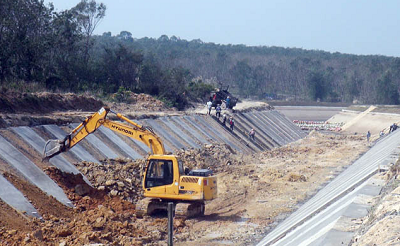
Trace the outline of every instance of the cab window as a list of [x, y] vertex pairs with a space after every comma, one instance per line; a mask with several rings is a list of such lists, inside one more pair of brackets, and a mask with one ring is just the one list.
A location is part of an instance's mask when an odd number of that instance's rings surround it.
[[150, 160], [149, 163], [146, 176], [145, 188], [155, 187], [159, 186], [168, 185], [173, 183], [173, 164], [171, 160]]
[[185, 174], [184, 170], [184, 166], [182, 161], [180, 160], [178, 160], [179, 171], [180, 175], [184, 175]]

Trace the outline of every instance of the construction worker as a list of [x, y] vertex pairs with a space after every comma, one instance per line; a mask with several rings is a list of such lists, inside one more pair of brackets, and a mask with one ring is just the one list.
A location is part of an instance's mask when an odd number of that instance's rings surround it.
[[229, 126], [230, 124], [230, 129], [233, 133], [234, 125], [234, 121], [233, 117], [230, 117]]
[[218, 121], [221, 115], [221, 107], [219, 103], [216, 108], [216, 116], [218, 119]]
[[207, 102], [208, 114], [210, 115], [212, 107], [212, 102], [210, 101]]
[[253, 129], [251, 129], [249, 133], [250, 140], [251, 138], [254, 142], [255, 138], [255, 130]]
[[225, 103], [226, 104], [226, 108], [229, 109], [230, 105], [230, 100], [231, 102], [230, 96], [227, 96]]

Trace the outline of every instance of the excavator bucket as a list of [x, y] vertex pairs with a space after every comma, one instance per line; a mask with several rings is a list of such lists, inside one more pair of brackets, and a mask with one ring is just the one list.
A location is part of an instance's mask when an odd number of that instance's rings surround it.
[[57, 139], [52, 139], [54, 140], [48, 140], [45, 145], [44, 147], [43, 154], [43, 160], [49, 159], [54, 156], [62, 152], [63, 145], [63, 141], [61, 141]]

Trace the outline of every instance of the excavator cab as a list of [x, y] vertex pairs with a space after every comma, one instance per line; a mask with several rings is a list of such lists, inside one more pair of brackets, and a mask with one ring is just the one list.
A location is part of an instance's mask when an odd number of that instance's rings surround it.
[[166, 210], [168, 202], [173, 202], [175, 205], [175, 215], [179, 217], [192, 217], [204, 214], [205, 206], [205, 201], [213, 199], [217, 197], [217, 184], [215, 176], [207, 175], [200, 175], [203, 173], [211, 174], [208, 169], [207, 172], [192, 172], [188, 175], [185, 175], [183, 163], [177, 159], [174, 155], [151, 155], [148, 160], [143, 177], [143, 186], [145, 199], [138, 202], [136, 206], [136, 215], [140, 217], [146, 214], [150, 215], [160, 210]]

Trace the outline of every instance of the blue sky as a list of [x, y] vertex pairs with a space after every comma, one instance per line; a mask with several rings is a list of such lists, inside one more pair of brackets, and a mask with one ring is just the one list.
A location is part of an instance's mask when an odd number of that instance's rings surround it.
[[[210, 42], [222, 44], [242, 44], [250, 46], [270, 46], [291, 47], [353, 54], [372, 55], [383, 55], [400, 57], [400, 13], [400, 1], [394, 0], [328, 0], [251, 0], [245, 1], [229, 0], [147, 0], [143, 1], [131, 0], [96, 0], [107, 5], [106, 16], [95, 31], [97, 35], [110, 30], [114, 36], [121, 31], [130, 31], [135, 38], [149, 37], [157, 38], [164, 34], [170, 36], [174, 35], [186, 40], [199, 39], [205, 42]], [[57, 10], [69, 9], [77, 4], [80, 0], [45, 0], [45, 3], [52, 2]]]

